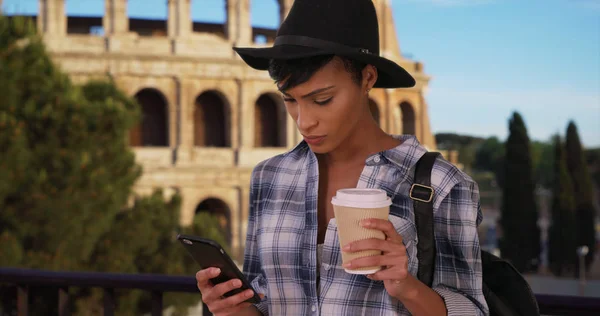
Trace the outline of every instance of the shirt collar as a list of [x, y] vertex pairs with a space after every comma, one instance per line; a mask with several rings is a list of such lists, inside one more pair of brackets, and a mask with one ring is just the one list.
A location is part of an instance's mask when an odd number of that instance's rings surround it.
[[[421, 145], [417, 138], [413, 135], [390, 135], [395, 138], [403, 142], [399, 145], [390, 149], [376, 153], [368, 157], [364, 163], [368, 166], [373, 166], [388, 163], [392, 163], [404, 173], [414, 166], [421, 156], [427, 152], [427, 149]], [[310, 154], [310, 149], [307, 143], [303, 140], [302, 140], [290, 150], [282, 154], [285, 156], [294, 153], [298, 154], [302, 152]]]
[[366, 165], [372, 166], [384, 164], [392, 164], [398, 168], [400, 172], [406, 176], [409, 176], [408, 172], [428, 150], [423, 146], [420, 143], [414, 135], [390, 135], [395, 138], [402, 141], [402, 143], [395, 147], [369, 156], [366, 161]]

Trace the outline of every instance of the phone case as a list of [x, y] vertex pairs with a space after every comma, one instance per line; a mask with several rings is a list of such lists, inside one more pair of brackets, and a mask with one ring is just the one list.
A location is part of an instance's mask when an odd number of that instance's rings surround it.
[[242, 286], [224, 294], [224, 297], [232, 296], [242, 292], [248, 289], [252, 289], [255, 296], [245, 301], [252, 303], [259, 303], [261, 300], [258, 294], [251, 286], [243, 274], [231, 258], [220, 245], [216, 241], [196, 236], [178, 234], [177, 238], [191, 256], [200, 266], [203, 269], [214, 267], [221, 269], [221, 274], [210, 281], [215, 285], [236, 278], [242, 280]]

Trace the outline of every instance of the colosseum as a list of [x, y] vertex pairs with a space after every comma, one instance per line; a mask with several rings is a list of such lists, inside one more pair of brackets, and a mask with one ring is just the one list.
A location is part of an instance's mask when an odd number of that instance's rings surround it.
[[[179, 191], [183, 198], [181, 221], [184, 225], [190, 224], [197, 212], [206, 211], [221, 215], [225, 218], [234, 257], [239, 257], [243, 247], [248, 209], [250, 172], [257, 162], [292, 148], [300, 139], [294, 123], [286, 113], [275, 85], [265, 72], [259, 72], [247, 67], [233, 51], [232, 46], [267, 46], [272, 44], [277, 30], [252, 27], [250, 19], [250, 0], [223, 0], [227, 21], [222, 24], [194, 22], [190, 17], [191, 0], [167, 0], [168, 19], [161, 21], [128, 17], [126, 0], [105, 0], [104, 16], [95, 18], [65, 15], [65, 0], [39, 0], [39, 11], [34, 18], [53, 58], [77, 83], [110, 74], [122, 89], [139, 101], [143, 112], [143, 122], [131, 131], [129, 140], [138, 161], [144, 168], [144, 174], [136, 185], [136, 193], [146, 194], [157, 188]], [[376, 89], [372, 91], [371, 108], [373, 115], [387, 133], [414, 134], [428, 149], [436, 149], [436, 144], [429, 125], [428, 110], [425, 95], [429, 79], [421, 62], [410, 60], [401, 56], [389, 0], [374, 0], [379, 18], [381, 54], [405, 67], [417, 79], [417, 85], [410, 89]], [[294, 0], [268, 0], [278, 2], [280, 22], [289, 11]], [[457, 157], [447, 157], [454, 162]]]

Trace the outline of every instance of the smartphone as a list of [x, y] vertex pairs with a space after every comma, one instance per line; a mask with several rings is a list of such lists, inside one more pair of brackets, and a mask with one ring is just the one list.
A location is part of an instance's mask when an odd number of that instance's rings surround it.
[[245, 301], [253, 304], [260, 303], [261, 300], [258, 294], [251, 286], [243, 274], [230, 257], [220, 245], [216, 241], [195, 236], [179, 234], [177, 238], [196, 262], [200, 265], [201, 269], [211, 268], [212, 267], [219, 268], [221, 271], [220, 275], [210, 280], [214, 285], [234, 279], [240, 279], [242, 283], [241, 287], [230, 291], [224, 294], [224, 297], [229, 297], [250, 289], [254, 292], [254, 296]]

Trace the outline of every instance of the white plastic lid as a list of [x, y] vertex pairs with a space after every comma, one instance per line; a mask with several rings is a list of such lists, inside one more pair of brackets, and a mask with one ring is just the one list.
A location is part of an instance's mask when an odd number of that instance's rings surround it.
[[379, 208], [388, 206], [392, 204], [391, 199], [387, 195], [385, 191], [380, 189], [368, 189], [350, 188], [348, 189], [341, 189], [336, 192], [336, 196], [333, 197], [331, 202], [333, 205], [349, 207], [364, 208]]

